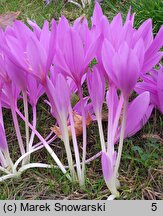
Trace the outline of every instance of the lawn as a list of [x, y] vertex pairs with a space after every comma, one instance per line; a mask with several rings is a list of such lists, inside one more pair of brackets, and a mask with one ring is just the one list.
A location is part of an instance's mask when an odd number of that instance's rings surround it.
[[[119, 199], [163, 199], [163, 115], [156, 110], [154, 110], [148, 122], [142, 130], [132, 137], [125, 140], [120, 170], [120, 180], [121, 186]], [[99, 157], [86, 166], [86, 187], [80, 190], [78, 184], [71, 184], [61, 172], [55, 168], [51, 169], [30, 169], [23, 174], [22, 178], [12, 179], [6, 181], [0, 184], [0, 199], [89, 199], [107, 199], [110, 193], [105, 184], [102, 174]], [[25, 23], [27, 19], [35, 20], [41, 27], [45, 19], [50, 20], [54, 17], [57, 21], [63, 14], [71, 23], [79, 16], [85, 14], [90, 20], [94, 5], [92, 0], [92, 4], [84, 9], [79, 8], [74, 5], [61, 0], [55, 0], [45, 7], [44, 0], [0, 0], [0, 14], [12, 11], [20, 11], [19, 19], [23, 20]], [[153, 30], [156, 34], [163, 22], [163, 1], [159, 0], [153, 1], [142, 0], [138, 1], [103, 0], [101, 4], [105, 15], [111, 19], [117, 12], [122, 11], [124, 18], [131, 3], [133, 9], [136, 13], [136, 17], [135, 26], [137, 27], [146, 19], [151, 17], [153, 21]], [[37, 129], [44, 137], [50, 132], [50, 128], [54, 125], [54, 120], [50, 113], [50, 108], [44, 103], [45, 97], [43, 96], [38, 104], [38, 117]], [[100, 139], [98, 133], [97, 124], [93, 123], [88, 130], [88, 136], [87, 159], [100, 151]], [[4, 110], [7, 138], [12, 150], [13, 157], [17, 155], [17, 150], [13, 144], [17, 142], [11, 119], [11, 114], [8, 110]], [[32, 155], [32, 161], [48, 161], [51, 165], [53, 162], [46, 150], [42, 149], [39, 153]], [[52, 146], [63, 163], [65, 154], [62, 142], [58, 139], [50, 145]], [[103, 125], [107, 131], [107, 122], [104, 118]], [[79, 146], [82, 148], [82, 141]]]

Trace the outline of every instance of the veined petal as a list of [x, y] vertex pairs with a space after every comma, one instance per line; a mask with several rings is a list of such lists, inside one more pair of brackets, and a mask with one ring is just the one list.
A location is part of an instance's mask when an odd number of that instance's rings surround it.
[[16, 20], [14, 23], [13, 28], [14, 28], [14, 32], [16, 36], [16, 37], [19, 41], [19, 42], [24, 49], [26, 48], [26, 45], [30, 38], [34, 38], [35, 35], [33, 33], [30, 28], [21, 21], [20, 20]]
[[151, 57], [147, 59], [145, 54], [145, 57], [144, 62], [142, 70], [142, 73], [146, 73], [150, 71], [156, 64], [158, 64], [161, 59], [163, 55], [163, 52], [157, 52], [152, 55], [151, 56]]
[[10, 78], [14, 83], [17, 87], [18, 85], [21, 90], [25, 90], [26, 88], [26, 84], [27, 86], [26, 80], [27, 72], [25, 71], [20, 67], [9, 59], [7, 57], [6, 60], [6, 69], [7, 73]]
[[83, 71], [84, 61], [84, 50], [83, 45], [81, 39], [79, 35], [75, 30], [71, 29], [67, 32], [66, 36], [66, 40], [64, 44], [64, 56], [67, 64], [71, 72], [73, 77], [74, 77], [76, 81], [81, 81]]
[[9, 51], [7, 52], [5, 52], [8, 57], [12, 60], [16, 59], [15, 60], [20, 64], [18, 65], [23, 65], [21, 66], [26, 67], [25, 56], [25, 51], [24, 53], [25, 49], [24, 51], [23, 48], [17, 39], [11, 36], [7, 36], [6, 39], [7, 44], [9, 48]]
[[46, 67], [47, 56], [44, 49], [43, 48], [39, 41], [32, 39], [31, 39], [27, 45], [27, 53], [29, 64], [29, 72], [33, 73], [37, 78], [38, 79], [42, 82], [44, 82], [47, 74]]
[[41, 29], [37, 24], [36, 22], [32, 22], [31, 20], [27, 20], [28, 24], [31, 26], [34, 31], [35, 34], [38, 39], [40, 38], [41, 30]]
[[116, 78], [112, 70], [112, 58], [114, 57], [115, 53], [115, 51], [112, 45], [109, 41], [105, 39], [103, 43], [102, 50], [102, 61], [105, 69], [109, 78], [114, 82], [116, 82]]
[[133, 42], [134, 44], [139, 40], [141, 39], [139, 38], [142, 38], [144, 42], [145, 50], [147, 50], [152, 42], [153, 41], [152, 26], [152, 21], [153, 20], [149, 19], [144, 22], [143, 23], [139, 28], [137, 31], [135, 31]]
[[45, 19], [43, 27], [41, 31], [40, 38], [40, 42], [42, 46], [46, 52], [47, 54], [49, 52], [49, 48], [52, 48], [50, 47], [49, 46], [49, 42], [51, 35], [49, 29], [49, 22], [46, 20]]
[[126, 17], [126, 22], [131, 21], [133, 27], [134, 21], [135, 13], [131, 14], [131, 8], [132, 10], [131, 5], [128, 11], [128, 13]]
[[64, 16], [62, 16], [59, 21], [57, 28], [57, 34], [56, 38], [57, 36], [56, 42], [57, 40], [56, 46], [60, 47], [58, 48], [62, 50], [64, 49], [64, 45], [63, 41], [65, 40], [65, 33], [70, 29], [68, 21]]
[[[104, 100], [105, 88], [105, 82], [104, 78], [100, 73], [97, 67], [94, 67], [91, 73], [90, 69], [87, 74], [87, 80], [88, 88], [90, 95], [90, 99], [91, 97], [93, 107], [95, 112], [101, 113], [102, 105]], [[98, 91], [95, 91], [95, 88], [98, 88]]]
[[[149, 92], [146, 91], [138, 96], [132, 101], [128, 108], [127, 114], [126, 125], [125, 133], [125, 137], [130, 136], [130, 135], [140, 123], [143, 118], [145, 115], [148, 109], [150, 100], [150, 96]], [[134, 113], [137, 113], [137, 115], [134, 115]]]
[[133, 129], [129, 131], [129, 130], [125, 133], [125, 137], [130, 137], [137, 133], [138, 131], [142, 129], [142, 127], [146, 124], [150, 117], [152, 113], [154, 106], [155, 105], [150, 104], [152, 105], [149, 105], [145, 114], [138, 124], [139, 125], [135, 125], [135, 128], [131, 128]]
[[145, 55], [145, 59], [146, 61], [151, 58], [153, 58], [151, 57], [157, 53], [155, 52], [158, 52], [163, 45], [163, 26], [162, 26], [154, 39], [152, 43], [148, 49]]
[[134, 51], [136, 54], [138, 58], [140, 66], [140, 70], [142, 68], [144, 61], [144, 55], [145, 51], [143, 39], [141, 37], [134, 47]]
[[100, 23], [100, 19], [103, 15], [103, 13], [100, 5], [97, 1], [95, 4], [93, 15], [91, 19], [92, 23], [92, 27], [94, 25], [99, 25]]
[[53, 18], [51, 25], [51, 32], [49, 40], [49, 45], [47, 55], [46, 71], [49, 71], [50, 69], [51, 63], [52, 65], [53, 60], [56, 50], [56, 33], [57, 29], [56, 22]]

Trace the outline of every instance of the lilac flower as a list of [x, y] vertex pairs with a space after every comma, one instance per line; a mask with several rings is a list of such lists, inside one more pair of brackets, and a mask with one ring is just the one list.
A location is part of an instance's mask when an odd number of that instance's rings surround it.
[[[13, 166], [13, 163], [10, 156], [8, 145], [5, 133], [4, 123], [3, 116], [2, 107], [2, 103], [0, 99], [0, 165], [2, 166], [2, 170], [4, 167], [4, 172], [8, 172], [7, 171], [5, 168], [8, 166], [11, 170]], [[0, 78], [0, 98], [2, 94], [3, 83], [1, 82], [3, 82]]]
[[[62, 25], [66, 26], [65, 28], [65, 32], [61, 34], [61, 32], [63, 28], [62, 29], [60, 25], [60, 31], [59, 31], [61, 35], [64, 35], [62, 45], [56, 49], [56, 55], [54, 59], [56, 67], [61, 71], [63, 72], [65, 76], [68, 76], [72, 78], [76, 84], [78, 89], [79, 96], [81, 101], [82, 110], [83, 138], [83, 163], [82, 167], [83, 183], [84, 181], [85, 164], [86, 152], [86, 117], [84, 109], [84, 104], [82, 92], [81, 83], [83, 77], [85, 73], [88, 68], [89, 64], [93, 59], [95, 55], [95, 52], [97, 48], [97, 43], [96, 41], [100, 39], [98, 37], [91, 42], [91, 43], [84, 46], [83, 42], [84, 40], [79, 34], [78, 30], [74, 27], [74, 28], [69, 27], [68, 28], [67, 23], [64, 18], [63, 22], [64, 21]], [[87, 31], [88, 31], [88, 28], [83, 28]]]
[[[15, 22], [13, 28], [10, 32], [6, 31], [5, 44], [1, 47], [4, 51], [9, 60], [10, 66], [11, 64], [11, 69], [14, 68], [12, 74], [13, 74], [12, 78], [16, 83], [18, 82], [21, 86], [21, 90], [22, 88], [26, 89], [26, 74], [29, 73], [33, 74], [38, 79], [43, 83], [45, 82], [46, 76], [51, 65], [54, 54], [55, 48], [54, 39], [55, 41], [55, 34], [56, 24], [54, 20], [52, 22], [51, 32], [49, 29], [49, 25], [46, 21], [38, 37], [25, 25], [20, 21]], [[17, 73], [19, 73], [19, 80], [17, 77]], [[19, 29], [23, 29], [22, 33]], [[33, 58], [35, 55], [35, 59]]]
[[[163, 39], [162, 41], [163, 33], [163, 27], [161, 27], [155, 38], [153, 38], [152, 29], [152, 21], [149, 19], [143, 23], [135, 33], [134, 38], [135, 36], [137, 39], [138, 40], [140, 36], [143, 39], [144, 43], [145, 51], [143, 67], [141, 71], [144, 73], [148, 72], [160, 61], [163, 54], [160, 50], [160, 49], [163, 45]], [[135, 38], [133, 40], [133, 44], [134, 44], [136, 40]]]
[[118, 50], [116, 51], [113, 47], [109, 41], [105, 40], [103, 45], [102, 52], [102, 58], [104, 66], [109, 78], [113, 81], [116, 86], [122, 91], [125, 97], [129, 97], [128, 96], [134, 88], [138, 79], [140, 75], [141, 62], [139, 60], [141, 54], [136, 50], [143, 49], [143, 44], [141, 40], [135, 45], [135, 49], [131, 49], [126, 42], [123, 42]]
[[[94, 112], [92, 102], [89, 102], [90, 98], [91, 97], [84, 97], [84, 108], [86, 115], [87, 118], [89, 114], [90, 115], [92, 119], [92, 120], [96, 120], [95, 115], [94, 117]], [[82, 114], [81, 101], [77, 102], [73, 108], [73, 111], [79, 115], [82, 116]]]
[[[33, 122], [36, 127], [36, 105], [38, 98], [43, 94], [42, 86], [38, 82], [39, 80], [43, 86], [46, 82], [46, 77], [54, 56], [55, 47], [54, 43], [55, 37], [55, 31], [56, 25], [54, 19], [52, 22], [51, 32], [49, 29], [49, 25], [47, 21], [45, 22], [43, 27], [38, 34], [33, 33], [27, 26], [20, 21], [15, 22], [12, 28], [7, 29], [5, 33], [5, 39], [2, 34], [1, 38], [5, 43], [1, 47], [4, 53], [6, 60], [6, 68], [7, 74], [14, 84], [19, 86], [23, 94], [24, 109], [25, 113], [26, 123], [26, 141], [27, 151], [30, 151], [30, 146], [34, 138], [34, 134], [31, 135], [31, 139], [29, 139], [28, 114], [28, 96], [33, 110]], [[19, 140], [21, 139], [20, 132], [19, 134]], [[35, 97], [33, 92], [36, 92]], [[19, 30], [22, 29], [22, 32]], [[35, 78], [37, 79], [35, 82]], [[23, 144], [20, 145], [23, 146]]]
[[[137, 31], [133, 27], [134, 17], [129, 10], [125, 23], [123, 25], [121, 13], [115, 16], [110, 24], [106, 21], [106, 17], [102, 16], [102, 12], [98, 4], [96, 4], [94, 15], [92, 19], [92, 23], [96, 28], [96, 32], [101, 33], [104, 39], [103, 47], [100, 43], [98, 51], [102, 48], [102, 55], [96, 54], [100, 67], [102, 62], [104, 67], [103, 73], [109, 81], [108, 106], [109, 111], [108, 120], [108, 132], [107, 153], [102, 153], [102, 167], [105, 180], [111, 192], [116, 196], [118, 195], [117, 188], [118, 187], [117, 174], [121, 156], [123, 143], [123, 139], [128, 136], [130, 136], [137, 132], [147, 120], [152, 112], [153, 106], [149, 104], [149, 96], [143, 94], [140, 102], [139, 97], [128, 107], [128, 98], [130, 94], [135, 88], [137, 81], [140, 76], [145, 77], [141, 74], [147, 72], [161, 59], [162, 53], [158, 51], [162, 45], [162, 27], [153, 41], [151, 20], [148, 20], [143, 23]], [[130, 107], [139, 110], [140, 115], [137, 121], [131, 122], [132, 110]], [[115, 158], [114, 143], [120, 139], [119, 147], [117, 156]], [[118, 127], [119, 117], [123, 107], [123, 116], [120, 129]], [[121, 96], [118, 104], [116, 97], [117, 88], [121, 90]], [[149, 90], [144, 87], [144, 91]], [[115, 109], [117, 103], [117, 110], [115, 113], [116, 107]]]
[[[94, 66], [91, 72], [91, 69], [87, 74], [87, 82], [90, 95], [90, 99], [91, 97], [93, 107], [96, 114], [97, 115], [99, 115], [101, 113], [102, 109], [102, 105], [104, 100], [105, 90], [105, 82], [104, 77], [102, 77], [99, 71], [100, 69], [98, 67]], [[95, 86], [96, 87], [98, 88], [98, 92], [94, 91]]]
[[112, 22], [110, 24], [106, 16], [105, 17], [100, 6], [97, 2], [95, 5], [95, 6], [92, 18], [91, 17], [92, 23], [92, 34], [95, 35], [101, 35], [100, 39], [101, 39], [98, 44], [98, 48], [96, 53], [96, 57], [98, 61], [98, 63], [101, 69], [100, 71], [106, 76], [107, 76], [106, 72], [103, 66], [101, 53], [103, 42], [105, 38], [111, 43], [115, 50], [116, 49], [121, 45], [121, 41], [122, 42], [125, 40], [130, 40], [131, 42], [131, 37], [134, 31], [134, 29], [132, 28], [134, 17], [134, 15], [131, 15], [130, 9], [127, 16], [126, 21], [124, 27], [122, 24], [122, 18], [120, 13], [116, 16], [114, 18]]
[[143, 76], [142, 77], [143, 80], [140, 82], [138, 82], [135, 88], [136, 92], [140, 94], [147, 90], [150, 92], [151, 104], [152, 104], [163, 113], [163, 78], [163, 68], [160, 64], [160, 68], [158, 69], [153, 69], [147, 74]]
[[34, 107], [38, 104], [37, 103], [39, 98], [43, 95], [45, 91], [44, 88], [32, 75], [28, 74], [27, 79], [27, 90], [29, 101], [29, 102], [33, 108]]
[[[102, 111], [102, 107], [104, 99], [105, 91], [105, 82], [104, 78], [100, 72], [100, 68], [96, 67], [93, 67], [92, 71], [89, 71], [87, 75], [87, 83], [90, 96], [92, 103], [92, 104], [97, 120], [100, 134], [101, 144], [103, 152], [105, 152], [105, 144], [103, 131], [102, 126], [102, 115], [101, 117]], [[98, 91], [95, 91], [95, 87], [98, 88]]]
[[38, 39], [40, 38], [41, 33], [41, 29], [37, 24], [35, 21], [27, 20], [28, 24], [30, 25], [33, 30], [33, 31]]
[[61, 130], [62, 138], [63, 139], [67, 155], [68, 162], [70, 170], [73, 180], [75, 180], [75, 171], [73, 165], [72, 155], [70, 147], [68, 131], [67, 127], [68, 109], [69, 105], [70, 107], [70, 93], [68, 85], [63, 75], [59, 74], [57, 75], [55, 80], [53, 79], [54, 80], [47, 79], [46, 91], [51, 105], [51, 112], [57, 120], [58, 123]]
[[[18, 124], [18, 120], [16, 115], [17, 101], [19, 97], [20, 92], [19, 88], [15, 85], [11, 79], [12, 76], [9, 76], [8, 65], [5, 57], [3, 52], [1, 50], [0, 63], [1, 68], [0, 72], [0, 76], [3, 80], [3, 87], [1, 90], [1, 96], [0, 103], [1, 103], [3, 107], [10, 108], [11, 108], [13, 120], [19, 145], [21, 153], [22, 154], [26, 153], [23, 145], [23, 142]], [[1, 121], [2, 123], [2, 119], [1, 117]], [[0, 36], [3, 37], [3, 35]], [[12, 72], [11, 70], [11, 72], [10, 75]]]
[[[162, 56], [162, 52], [159, 51], [162, 46], [163, 29], [161, 26], [160, 30], [154, 39], [153, 38], [152, 27], [152, 23], [151, 19], [146, 20], [137, 30], [133, 27], [134, 19], [134, 15], [136, 14], [131, 14], [131, 7], [128, 12], [125, 23], [123, 25], [122, 17], [120, 13], [116, 15], [113, 19], [111, 23], [109, 23], [107, 19], [102, 13], [102, 11], [99, 4], [97, 2], [96, 4], [93, 15], [92, 20], [92, 24], [95, 28], [95, 30], [96, 34], [101, 33], [103, 38], [108, 40], [116, 52], [119, 50], [121, 45], [125, 42], [126, 42], [128, 46], [132, 49], [135, 49], [135, 45], [136, 43], [137, 45], [140, 40], [142, 40], [142, 49], [136, 50], [138, 51], [140, 56], [139, 60], [141, 64], [140, 65], [140, 69], [141, 73], [145, 73], [149, 71], [158, 63]], [[98, 61], [101, 65], [101, 55], [99, 55], [99, 50], [101, 50], [101, 45], [99, 44], [97, 56]], [[141, 48], [141, 46], [140, 46], [136, 49]]]
[[[159, 70], [153, 69], [160, 60], [163, 54], [160, 49], [163, 44], [163, 28], [161, 27], [157, 35], [153, 38], [152, 27], [152, 20], [148, 19], [137, 29], [134, 28], [134, 16], [136, 15], [131, 13], [131, 7], [129, 10], [125, 21], [123, 22], [121, 13], [118, 13], [110, 23], [107, 18], [103, 13], [100, 6], [96, 1], [94, 12], [91, 19], [92, 23], [91, 29], [85, 16], [79, 17], [71, 26], [66, 18], [63, 15], [57, 24], [54, 19], [50, 25], [48, 21], [45, 21], [42, 29], [34, 22], [27, 20], [31, 28], [20, 21], [15, 21], [12, 27], [8, 27], [4, 32], [0, 29], [0, 170], [8, 174], [1, 178], [0, 181], [20, 174], [28, 168], [37, 167], [43, 167], [50, 168], [50, 164], [39, 164], [41, 163], [30, 164], [30, 154], [38, 150], [44, 146], [55, 161], [57, 165], [66, 176], [70, 180], [76, 181], [78, 179], [80, 186], [84, 186], [85, 182], [85, 172], [87, 141], [87, 127], [93, 120], [97, 120], [99, 130], [102, 153], [101, 159], [103, 176], [108, 187], [114, 198], [119, 195], [118, 188], [120, 185], [118, 179], [118, 174], [124, 141], [124, 139], [131, 136], [141, 129], [151, 115], [154, 105], [163, 113], [163, 73], [162, 65]], [[55, 125], [52, 129], [59, 138], [63, 141], [67, 156], [68, 166], [63, 165], [49, 144], [54, 140], [51, 132], [45, 140], [36, 129], [37, 123], [37, 105], [39, 98], [46, 92], [53, 117], [56, 121]], [[14, 125], [21, 153], [21, 157], [13, 164], [9, 152], [5, 130], [2, 107], [11, 110]], [[102, 109], [105, 99], [108, 110], [108, 117], [107, 140], [105, 143], [102, 122]], [[26, 149], [24, 145], [17, 116], [18, 114], [25, 123], [26, 141]], [[80, 153], [77, 137], [83, 133], [82, 162], [80, 162]], [[74, 107], [71, 103], [71, 97], [75, 94], [79, 96], [80, 100]], [[17, 105], [18, 100], [23, 101], [24, 107], [24, 116], [20, 111]], [[83, 84], [87, 84], [89, 95], [85, 97], [83, 94]], [[32, 106], [33, 120], [31, 124], [29, 120], [29, 106]], [[139, 95], [132, 100], [131, 94], [135, 90]], [[41, 142], [37, 144], [33, 145], [35, 136], [37, 136]], [[72, 152], [73, 147], [76, 164], [74, 164]], [[86, 2], [91, 2], [82, 0], [82, 6], [85, 7]], [[115, 150], [115, 146], [119, 141], [118, 151]], [[18, 171], [19, 162], [23, 162], [21, 167]], [[66, 173], [67, 166], [70, 171], [70, 175]], [[94, 61], [94, 57], [96, 61], [96, 65], [91, 66]], [[79, 6], [80, 4], [72, 0], [72, 2]], [[47, 5], [51, 1], [46, 1]]]
[[[64, 35], [64, 40], [62, 44], [62, 50], [57, 50], [55, 61], [56, 64], [60, 69], [62, 71], [68, 76], [69, 76], [75, 81], [77, 85], [81, 85], [81, 80], [89, 64], [93, 58], [95, 49], [94, 42], [91, 44], [89, 44], [89, 46], [87, 50], [84, 49], [83, 43], [81, 38], [80, 37], [78, 32], [73, 29], [70, 28]], [[66, 51], [69, 50], [69, 52]]]
[[131, 21], [133, 27], [134, 23], [135, 13], [132, 14], [131, 12], [132, 8], [130, 5], [130, 7], [126, 17], [126, 21], [124, 22], [128, 23], [126, 22]]
[[[77, 86], [74, 86], [74, 81], [69, 79], [69, 78], [66, 80], [61, 73], [58, 72], [52, 67], [50, 79], [47, 80], [46, 92], [48, 96], [50, 102], [51, 112], [52, 114], [57, 120], [59, 127], [55, 126], [53, 130], [57, 133], [60, 138], [64, 141], [68, 159], [69, 161], [69, 166], [72, 170], [72, 174], [74, 172], [72, 168], [72, 157], [70, 152], [71, 152], [69, 145], [69, 136], [72, 136], [74, 150], [75, 152], [75, 158], [76, 160], [78, 177], [80, 185], [83, 185], [83, 181], [81, 172], [80, 161], [78, 146], [77, 141], [77, 137], [79, 134], [81, 129], [82, 123], [82, 119], [81, 115], [82, 115], [81, 101], [79, 102], [72, 108], [70, 102], [70, 95], [77, 91]], [[93, 112], [91, 105], [89, 104], [88, 103], [89, 98], [84, 98], [84, 106], [86, 117], [86, 123], [88, 123], [87, 120]], [[79, 125], [75, 125], [76, 122]], [[72, 89], [72, 85], [73, 83], [73, 87]], [[63, 89], [62, 87], [63, 85], [64, 87]]]
[[[17, 107], [17, 102], [20, 98], [20, 92], [19, 88], [18, 88], [12, 83], [9, 85], [8, 83], [4, 83], [3, 86], [1, 94], [1, 99], [2, 107], [9, 109], [12, 109], [12, 105], [13, 106], [15, 110]], [[11, 94], [12, 96], [12, 101], [11, 98]]]
[[[122, 151], [123, 141], [124, 137], [130, 136], [137, 132], [142, 127], [144, 123], [146, 123], [147, 119], [143, 122], [144, 117], [145, 118], [149, 118], [150, 115], [153, 107], [150, 107], [149, 104], [150, 100], [150, 96], [148, 92], [144, 92], [135, 99], [129, 104], [130, 105], [123, 108], [127, 111], [123, 112], [123, 117], [121, 127], [118, 126], [120, 116], [122, 108], [123, 102], [123, 100], [122, 95], [118, 103], [118, 105], [115, 114], [109, 118], [109, 124], [108, 128], [111, 133], [109, 133], [107, 149], [107, 152], [103, 152], [101, 160], [102, 164], [102, 168], [105, 181], [112, 194], [116, 197], [116, 196], [120, 196], [117, 190], [119, 186], [118, 175], [118, 170], [120, 162], [120, 159]], [[114, 144], [120, 139], [119, 148], [117, 154], [114, 148]], [[135, 119], [133, 122], [133, 116], [132, 119], [133, 113], [140, 113], [138, 119], [135, 115]], [[109, 96], [108, 101], [108, 102], [113, 99], [111, 99], [112, 95], [107, 95]], [[110, 125], [110, 119], [112, 119], [112, 123]], [[124, 128], [124, 121], [126, 126]], [[113, 110], [109, 110], [110, 113]], [[116, 92], [113, 93], [116, 94]], [[125, 114], [125, 119], [124, 117]]]

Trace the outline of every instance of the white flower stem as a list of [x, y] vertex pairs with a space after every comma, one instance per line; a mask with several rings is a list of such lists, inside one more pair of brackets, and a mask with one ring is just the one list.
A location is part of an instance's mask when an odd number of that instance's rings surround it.
[[113, 137], [113, 143], [115, 141], [115, 137], [118, 126], [119, 121], [121, 112], [122, 110], [122, 108], [124, 100], [122, 93], [120, 97], [120, 98], [116, 112], [114, 120], [112, 133]]
[[[29, 129], [28, 124], [29, 120], [28, 105], [28, 100], [27, 93], [26, 91], [22, 91], [23, 95], [24, 112], [25, 116], [25, 124], [26, 140], [26, 152], [30, 151], [29, 150]], [[28, 164], [30, 160], [30, 157], [29, 156], [23, 160], [23, 164]]]
[[[33, 106], [32, 108], [33, 114], [33, 126], [36, 130], [36, 128], [37, 117], [36, 106]], [[33, 143], [35, 135], [34, 131], [32, 131], [32, 132], [29, 143], [29, 152], [31, 150]]]
[[111, 158], [114, 150], [114, 147], [112, 138], [112, 134], [113, 120], [113, 90], [114, 90], [112, 86], [111, 86], [109, 90], [110, 97], [108, 98], [110, 99], [108, 109], [108, 125], [107, 138], [108, 142], [107, 143], [107, 151], [110, 158]]
[[107, 200], [111, 201], [109, 200], [113, 200], [117, 197], [115, 195], [111, 194], [107, 199]]
[[73, 181], [75, 181], [76, 177], [76, 175], [73, 163], [72, 154], [70, 146], [69, 137], [67, 125], [67, 121], [65, 117], [64, 119], [63, 117], [62, 121], [61, 125], [62, 124], [61, 128], [63, 141], [64, 143], [67, 156], [69, 167], [70, 171]]
[[123, 145], [125, 130], [126, 122], [126, 118], [128, 103], [128, 98], [125, 98], [124, 100], [123, 115], [121, 129], [120, 136], [120, 140], [118, 149], [118, 153], [116, 162], [113, 175], [116, 180], [118, 173], [118, 171], [119, 167], [122, 153]]
[[20, 150], [22, 155], [25, 154], [25, 151], [22, 138], [21, 135], [21, 134], [18, 121], [17, 116], [15, 109], [15, 107], [11, 106], [12, 117], [13, 119], [15, 129], [17, 137]]
[[101, 147], [103, 152], [106, 152], [106, 147], [105, 143], [103, 130], [101, 116], [98, 114], [96, 114], [97, 121], [99, 130], [100, 137]]
[[13, 170], [13, 163], [11, 158], [10, 155], [8, 148], [7, 149], [3, 151], [4, 155], [6, 159], [6, 161], [11, 170]]
[[[34, 129], [32, 125], [28, 122], [28, 126], [32, 129], [30, 130], [34, 130], [35, 134], [40, 140], [43, 144], [49, 153], [57, 164], [63, 173], [67, 175], [66, 176], [70, 181], [72, 180], [69, 174], [67, 174], [67, 172], [63, 165], [57, 156], [52, 149], [48, 144], [46, 141], [40, 134], [36, 129]], [[19, 116], [23, 119], [24, 122], [25, 120], [25, 118], [19, 110], [17, 108], [17, 112]]]
[[53, 165], [38, 163], [32, 163], [25, 165], [21, 167], [17, 173], [18, 173], [19, 176], [20, 174], [28, 169], [33, 168], [52, 168], [53, 166]]
[[[17, 105], [15, 101], [14, 95], [12, 94], [11, 94], [9, 98], [10, 99], [10, 103], [12, 115], [13, 120], [14, 124], [14, 127], [15, 129], [18, 142], [21, 154], [23, 155], [25, 152], [24, 146], [21, 134], [19, 125], [17, 117], [16, 110]], [[10, 84], [6, 87], [8, 87], [8, 91], [12, 93], [12, 85], [9, 83]]]
[[[7, 166], [6, 161], [3, 154], [1, 150], [0, 151], [0, 161], [2, 166], [5, 167]], [[4, 124], [3, 117], [2, 108], [1, 99], [0, 102], [0, 122], [2, 126], [3, 130], [4, 128]]]
[[1, 150], [0, 151], [0, 160], [1, 164], [3, 167], [7, 167], [7, 164], [4, 156]]
[[69, 116], [71, 125], [71, 129], [73, 144], [74, 149], [75, 153], [76, 164], [78, 177], [79, 183], [81, 187], [82, 185], [82, 175], [80, 162], [79, 147], [78, 149], [77, 139], [76, 135], [74, 122], [73, 118], [71, 105], [70, 104], [69, 111]]
[[85, 1], [83, 0], [81, 0], [82, 4], [82, 7], [85, 8]]
[[[55, 134], [50, 140], [50, 138], [53, 133], [54, 132], [50, 132], [50, 133], [45, 139], [47, 142], [49, 144], [54, 141], [57, 137]], [[32, 149], [36, 148], [41, 145], [42, 145], [42, 142], [38, 142], [38, 143], [32, 146]], [[49, 140], [48, 141], [48, 139], [49, 139]]]
[[[28, 152], [25, 153], [24, 155], [21, 156], [15, 163], [13, 168], [13, 172], [17, 172], [16, 170], [17, 170], [17, 167], [22, 160], [29, 155], [39, 150], [42, 148], [42, 146], [40, 146], [34, 149], [33, 149]], [[44, 146], [43, 147], [44, 147]]]
[[68, 0], [69, 3], [72, 3], [80, 8], [82, 8], [80, 4], [73, 0]]
[[2, 182], [10, 178], [16, 177], [15, 174], [9, 173], [11, 174], [8, 174], [4, 176], [0, 177], [0, 182]]
[[0, 171], [1, 171], [7, 174], [10, 174], [10, 172], [6, 169], [4, 167], [0, 166]]
[[82, 91], [81, 85], [78, 85], [78, 91], [80, 99], [82, 114], [82, 119], [83, 135], [83, 151], [82, 166], [82, 185], [84, 188], [85, 184], [85, 168], [86, 154], [87, 138], [86, 123], [86, 117], [84, 105], [84, 101]]

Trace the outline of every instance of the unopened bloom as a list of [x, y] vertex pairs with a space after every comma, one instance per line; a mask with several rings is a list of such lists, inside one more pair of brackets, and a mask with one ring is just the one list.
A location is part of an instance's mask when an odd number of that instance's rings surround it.
[[[118, 50], [115, 50], [114, 48], [109, 41], [105, 40], [103, 45], [102, 52], [102, 58], [104, 66], [105, 69], [111, 81], [122, 91], [125, 96], [128, 96], [134, 88], [140, 75], [140, 71], [141, 67], [140, 68], [141, 63], [139, 59], [140, 59], [140, 52], [136, 51], [141, 47], [142, 48], [144, 43], [140, 40], [135, 48], [136, 49], [133, 49], [125, 42], [122, 43]], [[139, 48], [136, 47], [138, 46]]]

